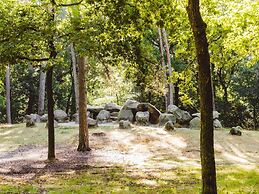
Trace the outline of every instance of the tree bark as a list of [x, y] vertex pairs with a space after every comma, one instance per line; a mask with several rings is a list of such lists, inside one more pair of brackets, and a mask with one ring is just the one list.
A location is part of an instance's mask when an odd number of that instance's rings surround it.
[[[39, 115], [43, 115], [44, 114], [45, 96], [45, 92], [46, 76], [46, 72], [43, 72], [45, 71], [41, 69], [40, 73], [39, 88], [38, 106], [38, 113]], [[46, 66], [42, 66], [43, 69]]]
[[210, 66], [210, 58], [208, 50], [208, 44], [206, 34], [206, 23], [202, 19], [200, 12], [199, 4], [199, 0], [188, 0], [188, 4], [187, 11], [192, 30], [194, 36], [196, 49], [197, 58], [199, 66], [199, 78], [200, 100], [201, 121], [200, 144], [201, 155], [202, 177], [202, 194], [217, 194], [216, 177], [216, 173], [214, 151], [214, 142], [213, 121], [213, 117], [212, 110], [213, 112], [212, 91], [211, 77]]
[[78, 64], [79, 72], [78, 76], [79, 86], [79, 144], [77, 150], [82, 152], [89, 151], [91, 150], [89, 146], [88, 123], [87, 125], [87, 110], [86, 87], [86, 81], [85, 77], [86, 71], [85, 62], [85, 58], [80, 56], [79, 58], [78, 56]]
[[166, 65], [164, 59], [164, 53], [163, 42], [161, 30], [162, 29], [158, 28], [159, 40], [160, 55], [161, 59], [161, 63], [163, 68], [164, 73], [164, 77], [165, 91], [165, 95], [164, 93], [165, 99], [165, 109], [167, 112], [168, 108], [168, 91], [167, 84], [168, 86], [167, 81], [167, 72], [166, 74], [167, 70]]
[[79, 94], [78, 87], [79, 89], [78, 84], [78, 80], [77, 65], [76, 56], [73, 43], [71, 43], [70, 46], [72, 66], [73, 72], [74, 88], [75, 97], [76, 105], [76, 112], [78, 112], [79, 108]]
[[7, 119], [7, 123], [10, 124], [12, 123], [11, 114], [11, 92], [10, 77], [10, 67], [8, 64], [6, 71], [6, 111]]
[[33, 113], [34, 111], [35, 99], [36, 95], [35, 97], [35, 92], [33, 75], [34, 70], [32, 65], [29, 65], [28, 70], [28, 74], [29, 78], [28, 76], [29, 84], [28, 89], [29, 97], [28, 95], [29, 100], [28, 101], [28, 105], [27, 109], [26, 114], [28, 114], [28, 115]]
[[[172, 70], [171, 59], [169, 45], [167, 35], [165, 28], [163, 28], [162, 31], [163, 36], [165, 45], [167, 59], [168, 73], [168, 77], [171, 77], [172, 75]], [[169, 86], [168, 90], [169, 98], [169, 105], [174, 104], [174, 98], [173, 94], [174, 86], [169, 80]]]
[[53, 72], [53, 66], [52, 66], [47, 70], [46, 79], [47, 88], [48, 112], [48, 160], [52, 161], [53, 160], [55, 159], [55, 142], [54, 123], [54, 107], [53, 90], [52, 86]]

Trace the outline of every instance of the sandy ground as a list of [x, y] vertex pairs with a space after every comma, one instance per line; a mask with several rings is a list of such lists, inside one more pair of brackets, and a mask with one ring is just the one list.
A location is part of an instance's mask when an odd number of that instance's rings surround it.
[[[174, 131], [170, 132], [165, 131], [161, 128], [155, 127], [145, 127], [135, 126], [131, 129], [127, 130], [118, 129], [116, 124], [102, 125], [95, 129], [90, 129], [90, 144], [92, 149], [90, 152], [80, 153], [76, 151], [77, 141], [77, 132], [76, 125], [70, 123], [61, 125], [61, 127], [75, 127], [74, 129], [60, 129], [62, 133], [66, 133], [66, 139], [58, 140], [56, 146], [56, 155], [57, 159], [54, 163], [50, 164], [46, 161], [47, 155], [47, 147], [46, 143], [37, 143], [37, 132], [32, 128], [25, 128], [26, 132], [32, 136], [27, 138], [35, 138], [35, 142], [27, 144], [23, 144], [5, 149], [7, 146], [8, 135], [11, 132], [7, 130], [2, 130], [0, 135], [7, 140], [0, 142], [0, 175], [4, 176], [33, 177], [46, 172], [61, 172], [75, 170], [79, 170], [88, 166], [105, 166], [118, 165], [128, 169], [130, 168], [139, 169], [146, 171], [157, 169], [168, 169], [187, 166], [200, 167], [199, 131], [182, 128], [178, 128]], [[251, 131], [243, 131], [243, 136], [230, 136], [226, 130], [215, 131], [215, 147], [216, 161], [217, 165], [241, 165], [246, 167], [253, 168], [259, 165], [259, 132]], [[65, 130], [73, 130], [73, 132], [68, 131], [62, 132]], [[26, 133], [21, 130], [21, 134]]]

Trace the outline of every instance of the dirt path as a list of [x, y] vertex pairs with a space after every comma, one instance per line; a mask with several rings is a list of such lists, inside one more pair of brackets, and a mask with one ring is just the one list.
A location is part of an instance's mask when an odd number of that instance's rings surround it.
[[[90, 139], [92, 151], [85, 153], [79, 153], [76, 151], [77, 141], [77, 129], [71, 129], [63, 128], [57, 130], [59, 140], [56, 147], [56, 157], [59, 159], [52, 164], [46, 163], [47, 147], [45, 143], [41, 144], [33, 143], [20, 145], [7, 151], [4, 147], [7, 146], [6, 141], [0, 141], [0, 175], [9, 176], [25, 177], [27, 178], [50, 172], [61, 172], [81, 169], [90, 166], [106, 166], [119, 165], [125, 168], [140, 169], [144, 171], [159, 169], [168, 169], [186, 166], [200, 167], [199, 152], [199, 130], [177, 129], [172, 132], [167, 132], [160, 128], [152, 127], [142, 127], [136, 126], [130, 130], [122, 130], [117, 128], [117, 124], [108, 126], [102, 126], [96, 129], [90, 130]], [[244, 131], [242, 136], [230, 136], [227, 131], [215, 131], [215, 145], [216, 161], [218, 165], [241, 165], [252, 168], [259, 164], [259, 132]], [[26, 128], [26, 133], [21, 132], [21, 134], [31, 135], [35, 138], [39, 138], [37, 134], [47, 135], [45, 132], [38, 132], [35, 136], [35, 129]], [[9, 132], [6, 130], [1, 133], [3, 137], [8, 139]]]

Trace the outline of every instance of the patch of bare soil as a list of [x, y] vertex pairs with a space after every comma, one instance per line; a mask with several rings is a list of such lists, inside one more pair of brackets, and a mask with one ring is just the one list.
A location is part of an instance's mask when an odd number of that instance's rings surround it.
[[[90, 141], [92, 150], [89, 152], [81, 153], [76, 151], [77, 143], [77, 137], [71, 135], [72, 143], [65, 143], [56, 145], [56, 155], [57, 159], [51, 163], [46, 161], [47, 153], [47, 145], [27, 145], [21, 146], [14, 150], [10, 151], [0, 151], [0, 175], [24, 178], [28, 179], [48, 173], [57, 172], [66, 172], [84, 169], [90, 166], [103, 167], [118, 165], [128, 169], [132, 168], [146, 171], [158, 169], [168, 169], [185, 166], [200, 166], [199, 131], [187, 129], [177, 129], [172, 132], [168, 132], [156, 127], [144, 127], [136, 126], [132, 129], [128, 130], [122, 130], [114, 126], [113, 129], [106, 130], [101, 127], [96, 130], [90, 132]], [[215, 147], [216, 161], [218, 165], [224, 164], [233, 165], [231, 164], [240, 165], [257, 166], [259, 163], [259, 132], [248, 131], [244, 131], [242, 136], [230, 136], [227, 131], [215, 131]]]

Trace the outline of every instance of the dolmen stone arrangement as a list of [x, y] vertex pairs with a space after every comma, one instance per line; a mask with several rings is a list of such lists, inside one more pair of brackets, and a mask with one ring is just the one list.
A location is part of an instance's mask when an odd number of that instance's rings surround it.
[[[174, 130], [178, 126], [190, 127], [190, 129], [200, 129], [200, 113], [191, 114], [185, 110], [183, 110], [178, 107], [174, 105], [169, 105], [166, 113], [162, 113], [153, 105], [149, 103], [137, 102], [139, 101], [128, 99], [121, 107], [115, 103], [108, 103], [103, 106], [97, 106], [87, 105], [87, 119], [88, 127], [95, 127], [99, 124], [111, 122], [118, 122], [119, 128], [124, 129], [130, 129], [133, 124], [141, 126], [158, 125], [156, 126], [164, 127], [165, 130], [170, 131]], [[47, 127], [48, 114], [45, 114], [41, 116], [36, 114], [25, 115], [26, 127], [34, 127], [37, 123], [41, 122], [45, 122]], [[59, 127], [58, 123], [63, 123], [69, 121], [69, 117], [65, 111], [59, 109], [54, 111], [55, 127]], [[220, 113], [213, 110], [214, 128], [222, 128], [219, 118]], [[78, 113], [73, 115], [73, 120], [75, 123], [79, 123], [79, 117]], [[235, 129], [233, 129], [231, 134], [241, 134]]]

